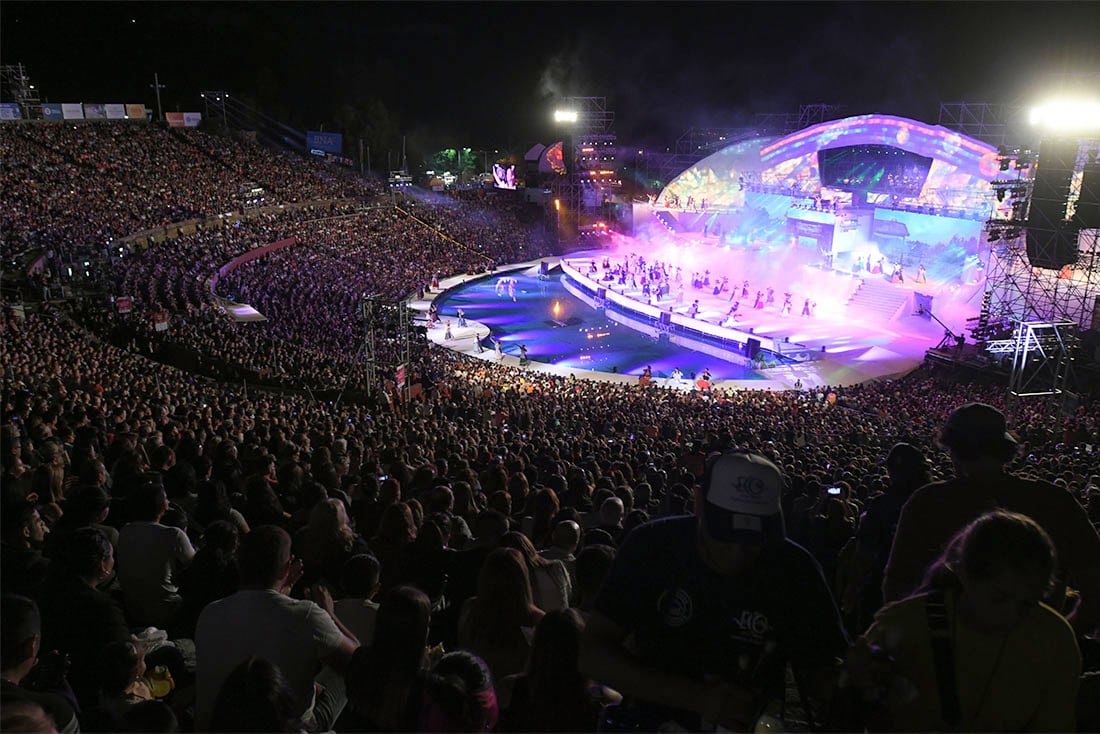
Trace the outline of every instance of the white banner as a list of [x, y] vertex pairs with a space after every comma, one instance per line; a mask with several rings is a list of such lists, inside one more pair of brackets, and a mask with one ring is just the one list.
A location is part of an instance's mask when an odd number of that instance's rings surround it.
[[183, 112], [184, 120], [184, 127], [197, 127], [201, 124], [202, 114], [197, 112]]
[[17, 120], [21, 119], [21, 112], [18, 103], [10, 102], [0, 103], [0, 120]]
[[106, 119], [126, 119], [126, 109], [124, 104], [105, 104]]
[[83, 119], [84, 117], [82, 103], [62, 103], [62, 111], [64, 119]]

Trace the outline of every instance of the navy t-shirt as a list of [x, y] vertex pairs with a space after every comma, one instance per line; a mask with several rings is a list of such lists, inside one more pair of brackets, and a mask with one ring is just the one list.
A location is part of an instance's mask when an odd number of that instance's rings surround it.
[[723, 577], [706, 566], [696, 547], [696, 517], [683, 516], [657, 520], [634, 529], [621, 549], [596, 602], [596, 609], [632, 634], [643, 664], [702, 680], [720, 679], [779, 692], [783, 690], [785, 663], [812, 669], [827, 666], [846, 651], [847, 641], [836, 605], [814, 557], [791, 540], [764, 549], [750, 573], [743, 577]]

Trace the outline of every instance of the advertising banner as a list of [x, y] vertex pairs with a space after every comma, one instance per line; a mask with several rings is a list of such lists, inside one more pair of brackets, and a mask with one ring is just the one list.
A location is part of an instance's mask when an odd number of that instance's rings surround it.
[[119, 313], [131, 313], [133, 309], [132, 300], [131, 296], [119, 296], [116, 300], [116, 306]]
[[67, 120], [70, 119], [83, 119], [84, 115], [83, 110], [83, 105], [80, 103], [62, 103], [61, 105], [63, 118]]
[[187, 127], [197, 127], [201, 124], [202, 114], [198, 112], [183, 112], [184, 126]]
[[63, 116], [62, 105], [58, 103], [44, 103], [42, 106], [43, 119], [48, 120], [62, 120]]
[[342, 145], [342, 135], [338, 133], [330, 133], [314, 131], [307, 131], [307, 150], [318, 150], [338, 155], [342, 155], [343, 150]]
[[106, 112], [104, 104], [96, 104], [86, 103], [84, 106], [84, 115], [85, 119], [106, 119]]
[[121, 104], [104, 104], [107, 119], [126, 119], [126, 114], [125, 105]]
[[21, 119], [21, 112], [18, 103], [10, 102], [0, 103], [0, 120], [17, 120]]
[[175, 112], [169, 112], [164, 114], [167, 122], [170, 127], [184, 127], [185, 123], [183, 113]]
[[146, 113], [144, 104], [134, 104], [126, 104], [126, 117], [129, 119], [146, 119]]

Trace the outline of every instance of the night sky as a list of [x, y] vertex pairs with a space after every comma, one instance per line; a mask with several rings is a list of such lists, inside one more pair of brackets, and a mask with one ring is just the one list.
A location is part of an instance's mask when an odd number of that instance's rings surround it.
[[340, 116], [380, 103], [391, 115], [395, 129], [425, 141], [514, 149], [555, 136], [550, 118], [556, 97], [566, 94], [607, 97], [616, 114], [616, 132], [625, 144], [670, 145], [691, 125], [737, 125], [759, 112], [788, 112], [809, 101], [842, 104], [846, 115], [877, 111], [935, 121], [940, 101], [1027, 102], [1069, 73], [1092, 72], [1091, 87], [1100, 90], [1100, 4], [1040, 2], [922, 3], [331, 3], [34, 3], [5, 1], [0, 6], [0, 47], [3, 63], [22, 62], [48, 101], [156, 103], [150, 86], [154, 72], [160, 73], [165, 110], [201, 110], [200, 89], [225, 89], [297, 127], [337, 129]]

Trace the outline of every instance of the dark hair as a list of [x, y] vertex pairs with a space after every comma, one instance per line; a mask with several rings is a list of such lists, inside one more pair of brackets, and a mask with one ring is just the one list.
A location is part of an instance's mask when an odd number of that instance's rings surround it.
[[577, 590], [579, 595], [578, 602], [585, 607], [591, 605], [604, 582], [614, 562], [616, 552], [613, 547], [606, 545], [590, 545], [581, 550], [576, 559]]
[[0, 527], [2, 527], [2, 537], [17, 543], [23, 543], [21, 535], [24, 528], [29, 525], [37, 509], [37, 505], [24, 501], [6, 503], [0, 516]]
[[486, 664], [480, 657], [467, 651], [459, 650], [445, 655], [437, 662], [427, 679], [425, 689], [426, 707], [417, 725], [420, 732], [482, 732], [491, 730], [496, 722], [498, 713], [492, 677]]
[[531, 699], [550, 705], [561, 698], [560, 694], [568, 691], [585, 690], [585, 679], [579, 672], [579, 658], [581, 634], [584, 628], [584, 621], [574, 609], [567, 608], [549, 612], [536, 624], [528, 666], [528, 677]]
[[921, 590], [957, 584], [960, 571], [972, 579], [990, 579], [1005, 571], [1031, 572], [1046, 579], [1048, 589], [1053, 582], [1056, 565], [1056, 550], [1048, 534], [1030, 517], [1018, 513], [996, 510], [978, 517], [954, 536], [941, 556], [929, 569]]
[[138, 666], [142, 655], [132, 641], [116, 641], [108, 643], [98, 654], [99, 682], [100, 690], [109, 697], [120, 696], [134, 682]]
[[4, 620], [0, 628], [0, 668], [11, 669], [24, 662], [27, 658], [24, 646], [27, 641], [41, 632], [41, 623], [39, 609], [33, 600], [24, 596], [12, 594], [4, 594], [0, 603], [0, 619]]
[[239, 545], [240, 534], [237, 527], [231, 523], [224, 520], [216, 520], [208, 525], [203, 531], [203, 547], [215, 551], [220, 557], [229, 557]]
[[291, 538], [283, 528], [272, 525], [261, 525], [245, 535], [238, 552], [238, 567], [240, 572], [242, 585], [269, 585], [278, 579], [285, 565], [290, 560]]
[[179, 731], [179, 722], [171, 707], [161, 700], [149, 700], [140, 702], [126, 708], [122, 715], [122, 730], [132, 732], [143, 732], [153, 734], [173, 734]]
[[161, 511], [162, 507], [162, 496], [166, 497], [166, 492], [162, 482], [146, 479], [133, 489], [126, 501], [134, 519], [146, 521], [154, 520]]
[[381, 569], [381, 565], [375, 556], [367, 554], [357, 554], [348, 559], [342, 567], [340, 583], [343, 592], [353, 598], [365, 598], [373, 592], [379, 581]]
[[66, 541], [62, 551], [62, 561], [69, 570], [81, 577], [90, 577], [101, 562], [113, 554], [113, 549], [108, 538], [100, 529], [93, 527], [84, 527], [74, 531]]
[[387, 592], [378, 609], [373, 640], [369, 647], [356, 650], [346, 675], [349, 706], [358, 714], [372, 720], [376, 711], [385, 704], [385, 698], [400, 690], [400, 695], [408, 696], [412, 683], [425, 667], [425, 650], [431, 614], [431, 602], [423, 592], [411, 586], [398, 586]]
[[236, 666], [223, 683], [216, 697], [208, 727], [210, 732], [296, 732], [301, 730], [302, 724], [296, 713], [297, 703], [294, 691], [279, 667], [265, 659], [253, 656]]

